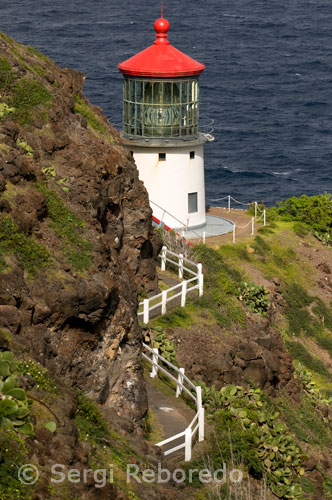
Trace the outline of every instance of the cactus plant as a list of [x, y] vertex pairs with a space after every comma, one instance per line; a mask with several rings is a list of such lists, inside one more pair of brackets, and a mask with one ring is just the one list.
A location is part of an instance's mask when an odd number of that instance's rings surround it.
[[251, 282], [244, 282], [241, 286], [240, 291], [239, 300], [244, 302], [251, 311], [260, 315], [265, 316], [270, 305], [269, 296], [270, 292], [262, 285], [256, 286]]
[[0, 353], [0, 427], [17, 431], [25, 435], [33, 435], [33, 427], [29, 420], [30, 411], [29, 408], [32, 403], [31, 399], [28, 399], [24, 390], [18, 387], [18, 378], [12, 374], [16, 371], [16, 365], [13, 354], [9, 351]]
[[[263, 399], [263, 394], [261, 390], [252, 388], [246, 389], [240, 386], [227, 385], [218, 391], [214, 386], [208, 387], [201, 382], [203, 401], [204, 406], [210, 414], [210, 418], [219, 429], [224, 429], [230, 419], [238, 423], [238, 427], [244, 435], [251, 436], [255, 445], [255, 463], [258, 468], [263, 467], [270, 489], [278, 498], [299, 500], [303, 498], [303, 493], [300, 485], [295, 480], [304, 474], [302, 464], [304, 457], [293, 436], [289, 433], [285, 424], [278, 420], [280, 413], [269, 411]], [[241, 448], [238, 453], [242, 454], [244, 450]]]
[[176, 358], [176, 353], [175, 349], [174, 342], [168, 339], [164, 331], [163, 327], [158, 326], [154, 328], [152, 336], [152, 341], [153, 347], [158, 348], [160, 355], [166, 359], [173, 364], [177, 365]]

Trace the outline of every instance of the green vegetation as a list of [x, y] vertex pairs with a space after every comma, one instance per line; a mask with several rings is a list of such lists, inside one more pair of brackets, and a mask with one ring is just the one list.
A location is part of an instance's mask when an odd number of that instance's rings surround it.
[[5, 90], [10, 87], [11, 83], [13, 82], [15, 78], [12, 72], [11, 66], [9, 62], [5, 57], [1, 57], [0, 60], [0, 88]]
[[157, 326], [151, 331], [152, 335], [151, 344], [153, 348], [158, 348], [159, 353], [166, 359], [172, 363], [177, 365], [176, 358], [176, 354], [174, 342], [168, 339], [165, 332], [163, 327]]
[[302, 195], [301, 197], [292, 197], [285, 201], [279, 204], [277, 212], [284, 220], [301, 222], [306, 224], [314, 230], [322, 232], [329, 232], [332, 228], [332, 211], [331, 194], [325, 193], [326, 194], [313, 196]]
[[241, 302], [242, 300], [252, 312], [265, 316], [270, 305], [269, 296], [269, 291], [265, 289], [263, 285], [256, 286], [251, 281], [250, 283], [244, 282], [241, 286], [240, 294], [239, 298]]
[[293, 197], [279, 204], [278, 208], [272, 208], [269, 212], [279, 215], [283, 220], [296, 221], [294, 228], [295, 232], [301, 236], [305, 236], [310, 228], [316, 237], [326, 245], [332, 245], [332, 203], [331, 201], [332, 195], [327, 192], [322, 195], [310, 196], [304, 195], [300, 197]]
[[298, 341], [286, 340], [285, 344], [293, 359], [295, 359], [299, 361], [308, 369], [315, 372], [320, 375], [324, 377], [329, 378], [330, 374], [328, 370], [322, 361], [318, 358], [313, 357], [303, 345]]
[[75, 215], [65, 204], [58, 194], [43, 184], [37, 184], [36, 187], [46, 198], [47, 202], [48, 214], [51, 220], [50, 227], [63, 242], [62, 248], [67, 259], [76, 271], [82, 271], [91, 267], [93, 260], [92, 250], [94, 246], [84, 236], [84, 222]]
[[321, 413], [317, 411], [315, 403], [313, 403], [308, 395], [303, 393], [299, 404], [293, 407], [291, 405], [288, 397], [283, 398], [278, 402], [279, 408], [289, 427], [295, 434], [300, 441], [314, 445], [320, 445], [329, 446], [331, 442], [331, 432], [328, 425], [325, 423]]
[[81, 439], [90, 441], [95, 444], [103, 444], [105, 439], [109, 434], [109, 430], [105, 419], [97, 405], [95, 403], [80, 392], [78, 395], [78, 408], [75, 420]]
[[238, 291], [243, 279], [240, 273], [226, 263], [221, 253], [204, 245], [197, 245], [194, 249], [196, 259], [204, 264], [204, 294], [201, 298], [197, 300], [196, 304], [211, 311], [217, 322], [221, 326], [227, 326], [235, 322], [241, 324], [244, 322], [244, 313], [238, 301]]
[[46, 56], [40, 52], [36, 48], [32, 46], [28, 46], [27, 49], [29, 53], [33, 55], [38, 57], [38, 58], [51, 64], [53, 64], [53, 61]]
[[32, 360], [18, 360], [16, 363], [17, 371], [24, 375], [29, 375], [36, 383], [37, 387], [51, 394], [56, 395], [58, 391], [57, 387], [53, 379], [48, 375], [48, 370], [38, 363]]
[[9, 351], [0, 353], [0, 428], [7, 429], [19, 432], [25, 435], [33, 435], [33, 427], [29, 420], [30, 412], [29, 408], [32, 403], [32, 401], [28, 399], [24, 390], [19, 387], [17, 377], [13, 375], [16, 370], [16, 365], [13, 353]]
[[0, 496], [1, 500], [28, 500], [30, 497], [29, 492], [30, 488], [23, 484], [19, 480], [17, 472], [20, 467], [28, 462], [28, 450], [24, 441], [14, 431], [2, 429], [0, 427]]
[[27, 144], [27, 142], [22, 139], [18, 138], [16, 142], [17, 145], [26, 151], [26, 155], [30, 157], [33, 157], [33, 153], [34, 153], [33, 149]]
[[38, 269], [51, 265], [52, 261], [48, 249], [36, 241], [33, 236], [29, 237], [19, 230], [18, 226], [14, 223], [11, 217], [8, 215], [0, 217], [0, 272], [3, 272], [7, 266], [4, 257], [9, 254], [15, 255], [18, 259], [22, 267], [28, 271], [32, 276], [36, 273]]
[[86, 118], [89, 126], [94, 130], [98, 132], [107, 138], [111, 142], [113, 142], [113, 138], [109, 134], [106, 127], [103, 122], [101, 118], [98, 117], [82, 99], [75, 95], [75, 112], [80, 114]]
[[36, 80], [30, 80], [26, 78], [23, 78], [10, 87], [13, 94], [10, 100], [10, 104], [15, 108], [15, 118], [22, 124], [30, 124], [32, 119], [32, 113], [34, 109], [39, 106], [48, 104], [52, 97], [50, 93], [43, 84]]
[[160, 316], [152, 321], [154, 328], [159, 327], [166, 328], [183, 327], [187, 327], [194, 323], [191, 316], [186, 307], [186, 309], [179, 307], [173, 309], [169, 312], [163, 316]]
[[286, 425], [278, 420], [279, 413], [271, 411], [268, 403], [264, 400], [262, 391], [258, 389], [245, 389], [239, 386], [229, 385], [218, 391], [203, 384], [203, 402], [210, 414], [210, 420], [214, 425], [216, 431], [210, 444], [213, 466], [217, 469], [221, 467], [224, 461], [229, 463], [234, 459], [245, 466], [254, 477], [259, 478], [266, 477], [269, 487], [278, 498], [284, 498], [303, 499], [303, 492], [299, 481], [304, 472], [302, 465], [304, 457], [293, 435], [289, 433]]

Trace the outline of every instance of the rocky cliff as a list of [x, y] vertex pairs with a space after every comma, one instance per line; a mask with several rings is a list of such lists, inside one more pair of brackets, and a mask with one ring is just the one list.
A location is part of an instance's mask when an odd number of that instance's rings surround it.
[[139, 180], [135, 164], [121, 146], [119, 135], [109, 124], [99, 108], [93, 107], [82, 93], [84, 74], [67, 69], [61, 69], [32, 47], [24, 47], [2, 34], [0, 40], [0, 308], [0, 327], [16, 335], [16, 339], [23, 342], [33, 356], [52, 371], [102, 404], [137, 421], [145, 414], [147, 405], [141, 365], [141, 334], [136, 315], [138, 289], [153, 290], [156, 286], [155, 259], [158, 244], [153, 237], [147, 192]]

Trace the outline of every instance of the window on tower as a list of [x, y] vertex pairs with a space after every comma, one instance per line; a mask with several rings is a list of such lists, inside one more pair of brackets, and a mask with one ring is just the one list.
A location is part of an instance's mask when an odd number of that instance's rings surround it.
[[159, 161], [166, 161], [166, 153], [159, 153]]
[[195, 151], [190, 151], [190, 159], [195, 159]]
[[188, 213], [194, 213], [198, 212], [198, 196], [197, 192], [193, 193], [189, 193], [188, 196]]

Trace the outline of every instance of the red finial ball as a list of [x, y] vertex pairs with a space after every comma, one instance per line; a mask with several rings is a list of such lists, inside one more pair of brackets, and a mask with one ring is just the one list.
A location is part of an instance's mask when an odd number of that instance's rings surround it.
[[157, 33], [166, 33], [169, 31], [170, 25], [168, 21], [164, 18], [159, 18], [161, 19], [156, 20], [154, 24], [154, 28]]

